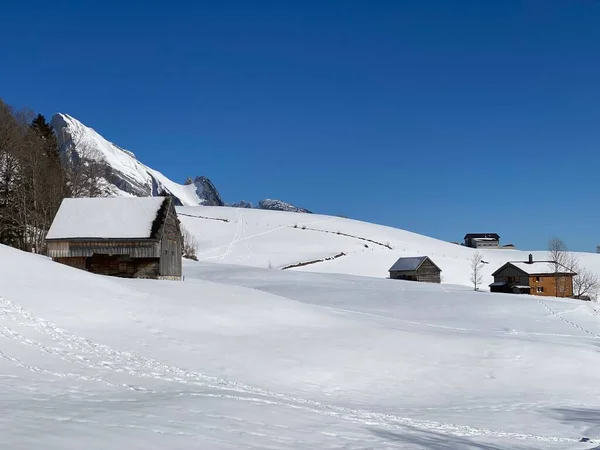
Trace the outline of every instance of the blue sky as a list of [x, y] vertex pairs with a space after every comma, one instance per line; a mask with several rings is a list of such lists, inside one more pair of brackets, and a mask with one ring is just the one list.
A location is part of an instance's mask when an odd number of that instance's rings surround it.
[[206, 175], [215, 183], [226, 201], [278, 198], [317, 211], [385, 224], [448, 240], [460, 240], [466, 232], [499, 232], [504, 243], [512, 242], [522, 248], [544, 248], [549, 237], [561, 236], [572, 249], [593, 251], [600, 242], [597, 174], [600, 162], [600, 2], [595, 0], [537, 0], [309, 1], [256, 1], [134, 3], [130, 2], [12, 2], [3, 6], [0, 18], [1, 47], [0, 96], [11, 105], [29, 107], [48, 116], [65, 111], [103, 134], [106, 138], [135, 152], [140, 160], [182, 183], [187, 176]]

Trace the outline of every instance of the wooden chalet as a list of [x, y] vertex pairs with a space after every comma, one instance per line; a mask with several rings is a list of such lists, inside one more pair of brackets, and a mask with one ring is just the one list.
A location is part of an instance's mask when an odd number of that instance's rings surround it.
[[475, 248], [499, 248], [500, 244], [500, 236], [496, 233], [467, 233], [464, 238], [464, 245], [468, 247]]
[[132, 278], [181, 279], [182, 273], [182, 238], [179, 224], [172, 198], [168, 197], [120, 197], [118, 198], [76, 198], [64, 199], [46, 237], [47, 253], [54, 261], [94, 273], [113, 276]]
[[534, 261], [532, 255], [529, 255], [528, 261], [522, 261], [508, 262], [493, 273], [494, 281], [489, 287], [491, 292], [496, 292], [528, 294], [540, 296], [573, 297], [573, 278], [577, 273], [559, 264], [556, 264], [550, 261]]
[[418, 257], [401, 257], [396, 262], [389, 270], [390, 278], [393, 279], [397, 279], [435, 283], [441, 283], [441, 270], [428, 256], [420, 256]]

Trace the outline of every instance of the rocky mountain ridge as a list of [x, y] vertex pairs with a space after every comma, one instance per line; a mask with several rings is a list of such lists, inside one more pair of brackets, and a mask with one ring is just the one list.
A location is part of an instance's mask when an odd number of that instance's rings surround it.
[[[52, 117], [51, 125], [56, 135], [59, 147], [65, 162], [72, 164], [84, 162], [98, 167], [98, 188], [101, 196], [137, 196], [141, 197], [165, 195], [173, 195], [177, 204], [187, 206], [226, 206], [214, 184], [206, 176], [188, 177], [184, 184], [174, 182], [158, 171], [140, 162], [133, 153], [107, 140], [93, 129], [66, 114], [58, 113]], [[257, 208], [262, 209], [301, 212], [310, 212], [279, 200], [267, 199], [258, 202]], [[243, 201], [229, 206], [253, 208], [251, 203]]]

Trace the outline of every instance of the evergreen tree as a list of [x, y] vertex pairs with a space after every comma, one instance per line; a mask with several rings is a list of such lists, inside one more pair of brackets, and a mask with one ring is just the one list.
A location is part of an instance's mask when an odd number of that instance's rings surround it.
[[60, 157], [57, 140], [53, 130], [42, 114], [38, 114], [31, 122], [31, 128], [41, 137], [44, 142], [44, 153], [49, 157], [57, 162], [60, 162]]

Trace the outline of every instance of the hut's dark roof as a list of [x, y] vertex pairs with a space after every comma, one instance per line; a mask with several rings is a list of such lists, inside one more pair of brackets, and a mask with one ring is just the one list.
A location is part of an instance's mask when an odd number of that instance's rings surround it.
[[499, 240], [500, 236], [496, 233], [469, 233], [465, 235], [464, 239], [483, 238], [489, 238]]
[[[426, 259], [430, 259], [426, 256], [419, 256], [417, 257], [400, 257], [389, 270], [390, 272], [401, 271], [414, 271], [418, 269], [423, 263]], [[430, 260], [436, 267], [438, 266]]]

